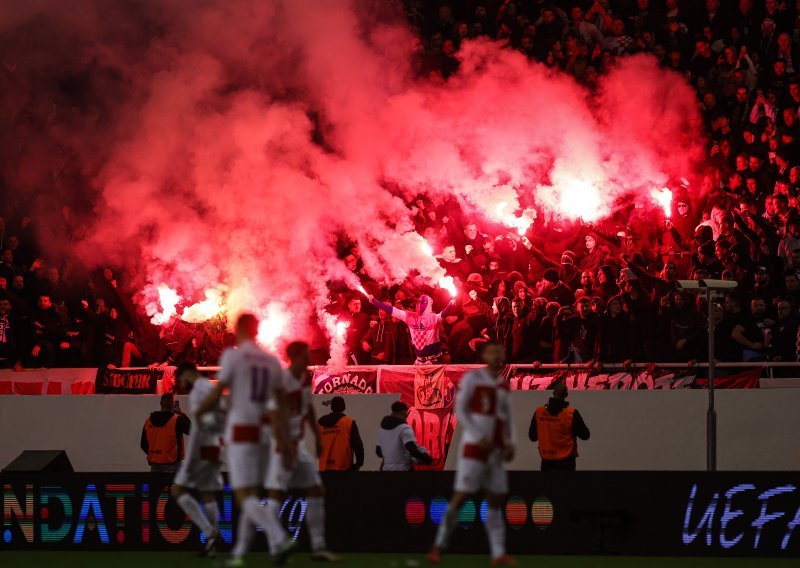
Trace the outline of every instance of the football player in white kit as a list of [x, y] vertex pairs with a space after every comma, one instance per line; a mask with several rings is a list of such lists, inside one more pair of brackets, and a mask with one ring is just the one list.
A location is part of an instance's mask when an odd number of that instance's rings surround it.
[[[282, 375], [283, 371], [278, 359], [262, 350], [255, 342], [258, 332], [258, 320], [253, 314], [244, 313], [238, 319], [236, 325], [237, 347], [225, 349], [220, 360], [219, 382], [198, 411], [199, 416], [217, 407], [224, 389], [229, 389], [228, 410], [225, 432], [230, 484], [241, 513], [238, 531], [241, 535], [249, 533], [248, 525], [259, 525], [265, 530], [275, 565], [284, 565], [295, 543], [283, 528], [278, 517], [279, 507], [273, 502], [268, 503], [268, 507], [262, 507], [259, 497], [265, 474], [269, 450], [270, 426], [285, 467], [290, 467], [294, 459], [293, 448], [288, 439], [288, 421]], [[233, 565], [242, 564], [241, 558], [233, 557]]]
[[490, 546], [492, 565], [516, 565], [516, 561], [506, 554], [504, 508], [508, 491], [508, 478], [504, 463], [513, 459], [515, 438], [511, 413], [510, 395], [501, 374], [505, 359], [504, 347], [498, 343], [487, 343], [483, 348], [482, 359], [486, 367], [466, 373], [459, 384], [455, 404], [458, 422], [462, 432], [458, 453], [458, 464], [453, 495], [437, 532], [435, 542], [428, 555], [429, 563], [440, 564], [442, 552], [447, 549], [452, 534], [458, 524], [459, 509], [469, 496], [483, 489], [488, 505], [485, 524]]
[[[288, 368], [284, 370], [283, 379], [289, 417], [289, 436], [294, 448], [296, 458], [291, 468], [286, 468], [273, 441], [265, 486], [269, 493], [269, 502], [282, 503], [289, 488], [305, 490], [308, 506], [305, 519], [311, 541], [312, 559], [319, 562], [337, 562], [339, 558], [327, 550], [325, 535], [325, 506], [324, 489], [317, 465], [318, 458], [322, 449], [322, 443], [316, 425], [316, 417], [311, 402], [311, 384], [307, 369], [310, 363], [310, 354], [308, 344], [296, 340], [287, 346], [286, 353], [290, 363]], [[315, 457], [309, 453], [303, 440], [306, 424], [310, 424], [315, 438]]]
[[[175, 476], [171, 494], [178, 504], [206, 536], [206, 544], [201, 556], [215, 556], [219, 535], [217, 527], [219, 512], [216, 494], [223, 490], [223, 480], [220, 468], [221, 417], [218, 412], [208, 413], [201, 417], [197, 416], [197, 410], [214, 388], [210, 380], [197, 372], [196, 366], [192, 363], [181, 363], [175, 373], [175, 382], [185, 388], [190, 388], [188, 415], [193, 421], [187, 443], [185, 458]], [[189, 492], [197, 490], [204, 504], [204, 512], [199, 503]]]

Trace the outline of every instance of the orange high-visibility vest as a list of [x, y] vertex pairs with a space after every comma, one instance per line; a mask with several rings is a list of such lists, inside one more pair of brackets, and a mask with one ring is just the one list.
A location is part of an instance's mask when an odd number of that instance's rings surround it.
[[[178, 442], [177, 427], [178, 415], [175, 413], [163, 427], [158, 427], [154, 426], [149, 417], [146, 421], [144, 426], [148, 443], [149, 449], [147, 457], [149, 463], [154, 464], [170, 464], [178, 461]], [[180, 458], [183, 459], [183, 449], [181, 449], [181, 454]]]
[[535, 410], [535, 415], [538, 438], [538, 446], [540, 455], [543, 460], [562, 460], [578, 456], [577, 444], [573, 431], [574, 408], [566, 407], [556, 415], [550, 414], [544, 405]]
[[353, 455], [350, 443], [350, 437], [353, 421], [349, 416], [343, 416], [335, 425], [328, 427], [323, 426], [318, 423], [317, 428], [321, 438], [322, 446], [322, 453], [319, 459], [319, 470], [322, 471], [339, 470], [337, 471], [349, 470], [353, 464]]

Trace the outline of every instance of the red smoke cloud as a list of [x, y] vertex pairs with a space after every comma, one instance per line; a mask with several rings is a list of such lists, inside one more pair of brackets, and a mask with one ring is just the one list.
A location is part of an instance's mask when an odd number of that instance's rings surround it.
[[466, 42], [460, 51], [461, 71], [446, 82], [414, 77], [411, 64], [416, 43], [401, 18], [368, 12], [357, 2], [224, 0], [188, 4], [180, 0], [143, 3], [42, 0], [1, 6], [3, 165], [7, 185], [24, 197], [57, 195], [89, 204], [91, 213], [81, 219], [81, 244], [76, 252], [87, 264], [114, 263], [136, 266], [142, 276], [143, 304], [155, 300], [157, 284], [167, 284], [185, 298], [204, 299], [206, 289], [225, 289], [225, 310], [289, 314], [285, 335], [299, 334], [308, 314], [319, 313], [328, 300], [327, 281], [352, 278], [333, 248], [331, 235], [345, 234], [357, 244], [368, 273], [379, 281], [399, 281], [414, 269], [434, 283], [442, 274], [413, 231], [407, 202], [422, 191], [435, 201], [454, 196], [469, 210], [516, 228], [514, 217], [531, 204], [542, 214], [597, 218], [609, 214], [616, 199], [634, 192], [647, 197], [671, 179], [692, 174], [700, 147], [700, 121], [695, 95], [679, 76], [663, 70], [648, 56], [629, 57], [603, 78], [597, 94], [590, 94], [569, 78], [488, 40]]

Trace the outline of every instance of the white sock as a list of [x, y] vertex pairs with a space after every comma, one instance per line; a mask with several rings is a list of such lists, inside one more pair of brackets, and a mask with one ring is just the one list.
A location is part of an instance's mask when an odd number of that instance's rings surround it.
[[252, 541], [256, 531], [254, 525], [243, 510], [238, 519], [236, 539], [232, 552], [233, 557], [243, 557], [249, 550]]
[[216, 500], [210, 501], [204, 503], [205, 507], [204, 508], [206, 517], [214, 529], [216, 529], [218, 525], [219, 513], [219, 509], [218, 504]]
[[486, 521], [485, 525], [489, 541], [491, 557], [495, 559], [505, 555], [505, 524], [503, 516], [503, 510], [500, 508], [493, 508], [489, 507], [487, 511]]
[[458, 508], [448, 505], [445, 513], [438, 528], [434, 545], [443, 550], [447, 548], [449, 544], [450, 538], [458, 523]]
[[261, 527], [265, 531], [271, 552], [276, 553], [279, 545], [286, 540], [287, 535], [280, 524], [277, 513], [276, 505], [273, 500], [268, 501], [267, 507], [262, 507], [257, 497], [251, 496], [244, 501], [242, 508], [249, 518], [252, 523]]
[[273, 554], [277, 553], [280, 546], [288, 539], [288, 534], [284, 529], [279, 520], [281, 501], [279, 500], [270, 498], [267, 502], [266, 508], [271, 524], [269, 527], [264, 527], [267, 533], [271, 551]]
[[308, 506], [305, 518], [311, 541], [312, 551], [319, 551], [327, 549], [325, 538], [325, 501], [324, 497], [307, 497]]
[[177, 503], [182, 509], [199, 528], [204, 533], [208, 535], [212, 533], [214, 529], [205, 516], [198, 501], [189, 494], [184, 492], [177, 500]]

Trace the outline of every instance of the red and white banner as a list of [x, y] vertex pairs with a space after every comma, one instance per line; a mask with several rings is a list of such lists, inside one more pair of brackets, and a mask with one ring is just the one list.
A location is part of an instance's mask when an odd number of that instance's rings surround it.
[[354, 370], [330, 371], [321, 368], [314, 370], [312, 381], [312, 393], [324, 395], [359, 394], [372, 394], [376, 392], [376, 385], [378, 369], [374, 368]]
[[623, 371], [603, 372], [584, 369], [566, 370], [540, 370], [528, 368], [513, 368], [508, 371], [509, 389], [514, 390], [547, 390], [559, 383], [564, 383], [571, 390], [650, 390], [659, 389], [663, 390], [691, 388], [696, 378], [696, 372], [650, 369], [627, 372]]
[[[652, 366], [646, 368], [624, 371], [607, 372], [587, 369], [561, 370], [550, 370], [525, 367], [514, 367], [507, 370], [510, 390], [547, 390], [559, 383], [564, 383], [571, 390], [664, 390], [708, 388], [708, 379], [697, 377], [697, 371], [691, 368], [683, 370], [665, 369]], [[758, 388], [762, 372], [762, 368], [754, 368], [729, 376], [715, 379], [715, 387], [723, 389], [745, 389]]]
[[8, 370], [0, 370], [0, 395], [71, 395], [94, 394], [95, 390], [95, 378], [97, 370], [92, 368], [76, 368], [74, 369], [47, 369], [27, 370], [19, 372]]
[[386, 366], [380, 368], [378, 387], [378, 393], [399, 393], [401, 401], [410, 407], [408, 422], [414, 431], [418, 443], [424, 446], [433, 459], [433, 463], [429, 466], [416, 465], [415, 470], [443, 470], [456, 425], [454, 406], [456, 387], [467, 368], [459, 366], [413, 367], [409, 366], [397, 367]]
[[[411, 407], [426, 411], [443, 410], [452, 405], [453, 387], [464, 373], [475, 366], [452, 365], [448, 366], [379, 366], [346, 368], [340, 371], [331, 371], [321, 368], [315, 369], [313, 377], [313, 393], [324, 395], [347, 394], [372, 394], [378, 392], [402, 392], [382, 389], [378, 386], [385, 376], [391, 386], [403, 376], [410, 383], [402, 389], [410, 397], [402, 399]], [[510, 389], [515, 390], [546, 390], [561, 380], [572, 390], [618, 390], [707, 388], [708, 379], [695, 377], [699, 373], [705, 373], [705, 369], [664, 369], [653, 366], [629, 371], [591, 371], [584, 369], [552, 370], [523, 366], [510, 366], [506, 371]], [[21, 371], [0, 370], [0, 395], [78, 395], [95, 393], [97, 369], [80, 369], [42, 369]], [[757, 388], [764, 369], [757, 367], [715, 380], [715, 387], [725, 389], [742, 389]], [[156, 393], [171, 392], [174, 382], [174, 368], [169, 366], [158, 381]], [[765, 386], [798, 387], [799, 379], [765, 379]]]

